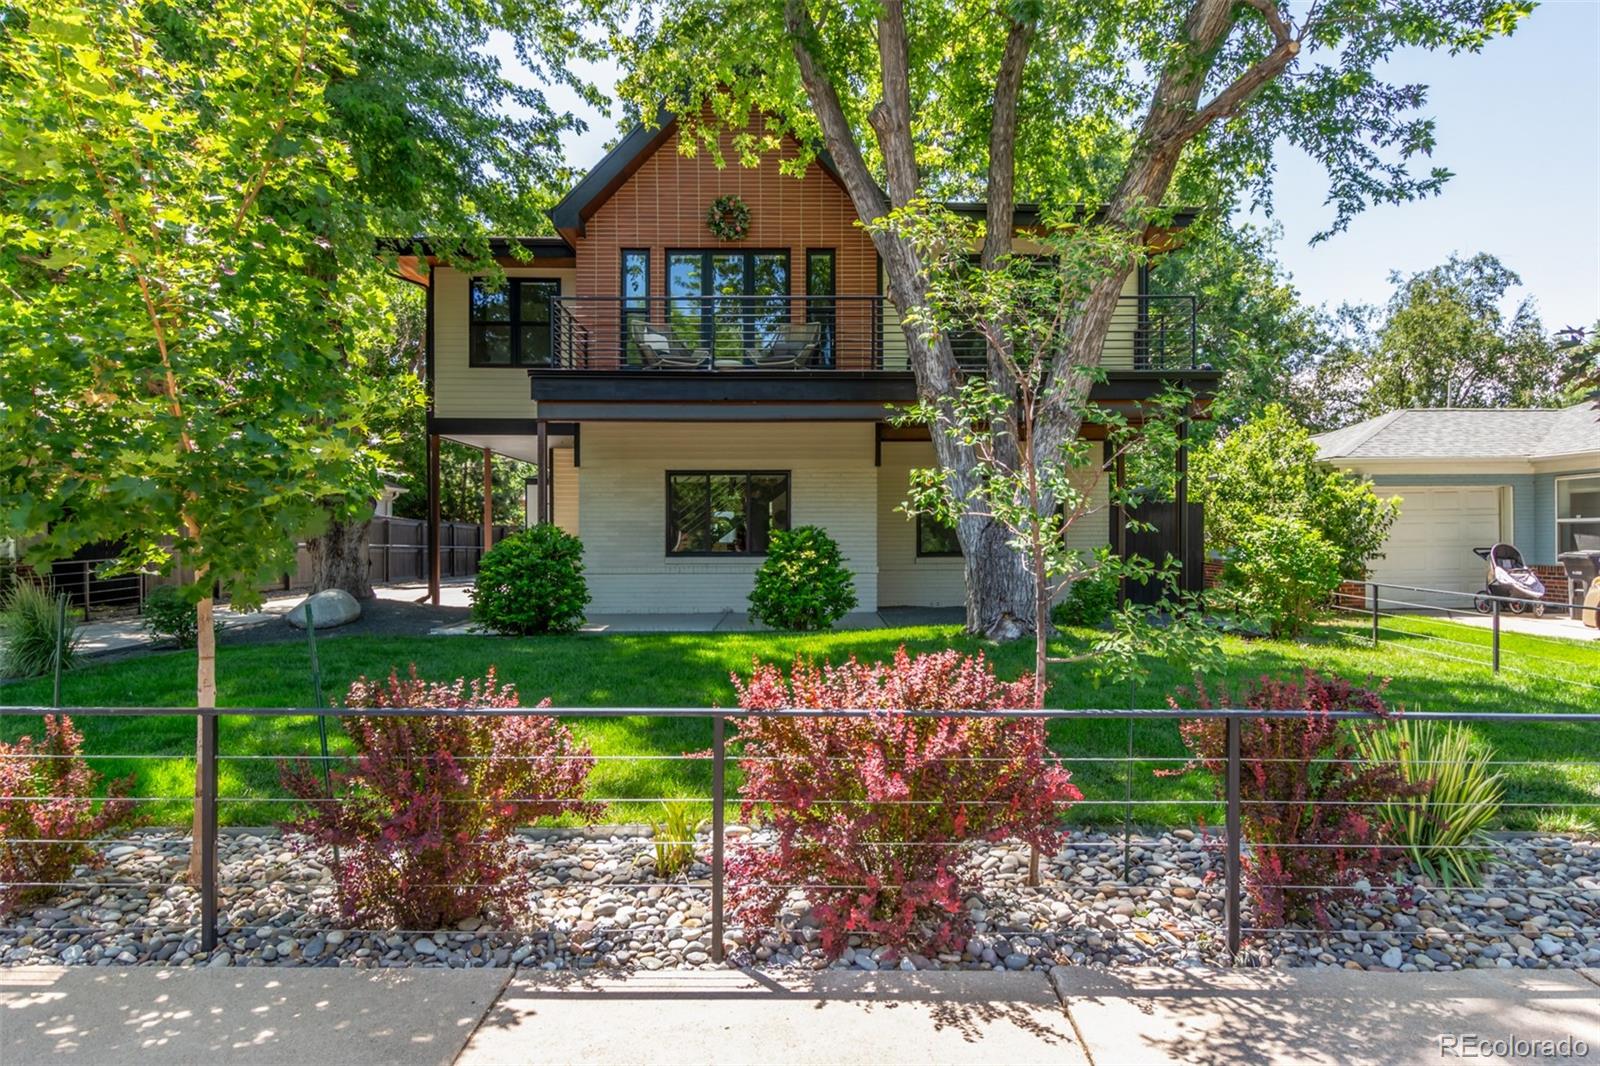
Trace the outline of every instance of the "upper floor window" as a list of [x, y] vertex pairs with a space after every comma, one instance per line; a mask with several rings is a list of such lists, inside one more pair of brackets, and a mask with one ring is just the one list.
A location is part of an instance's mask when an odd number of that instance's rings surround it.
[[667, 474], [667, 524], [666, 551], [668, 555], [766, 555], [772, 532], [790, 528], [789, 472], [785, 471], [747, 472], [673, 472]]
[[488, 278], [473, 278], [470, 287], [469, 363], [473, 366], [546, 366], [552, 362], [552, 298], [560, 294], [559, 280], [550, 279], [510, 278], [497, 285]]

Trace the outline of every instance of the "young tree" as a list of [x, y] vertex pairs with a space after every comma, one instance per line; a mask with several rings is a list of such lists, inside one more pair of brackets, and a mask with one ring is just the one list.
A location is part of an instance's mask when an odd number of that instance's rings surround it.
[[[1051, 356], [1067, 339], [1077, 306], [1103, 273], [1106, 259], [1126, 254], [1121, 240], [1095, 229], [1041, 238], [1042, 249], [1026, 256], [1008, 254], [982, 269], [973, 267], [965, 251], [973, 244], [973, 226], [945, 209], [918, 203], [887, 216], [881, 224], [894, 228], [910, 240], [927, 266], [927, 317], [915, 325], [934, 337], [972, 329], [982, 334], [990, 350], [1006, 354], [991, 364], [989, 375], [968, 378], [949, 404], [918, 403], [901, 420], [926, 425], [934, 436], [950, 437], [973, 451], [981, 492], [965, 490], [947, 468], [914, 470], [908, 512], [928, 514], [954, 526], [967, 516], [981, 518], [1004, 530], [1033, 582], [1031, 630], [1035, 641], [1034, 706], [1043, 708], [1047, 683], [1049, 613], [1053, 596], [1078, 580], [1151, 577], [1151, 562], [1102, 553], [1089, 557], [1069, 545], [1071, 528], [1129, 497], [1125, 484], [1106, 484], [1108, 471], [1124, 460], [1172, 455], [1177, 442], [1172, 428], [1191, 399], [1186, 395], [1161, 396], [1141, 411], [1137, 426], [1117, 412], [1091, 405], [1069, 392], [1070, 384], [1050, 376]], [[1049, 404], [1083, 404], [1076, 412], [1080, 422], [1099, 426], [1105, 449], [1077, 435], [1059, 442], [1054, 452], [1028, 447]]]
[[1406, 277], [1390, 275], [1396, 289], [1385, 308], [1347, 307], [1341, 312], [1346, 335], [1338, 350], [1318, 367], [1319, 391], [1344, 398], [1350, 419], [1366, 418], [1404, 408], [1541, 406], [1560, 400], [1562, 355], [1546, 334], [1531, 296], [1520, 301], [1509, 318], [1500, 310], [1509, 290], [1521, 284], [1521, 278], [1493, 256], [1481, 252], [1467, 259], [1453, 256], [1444, 264]]
[[[862, 5], [820, 0], [666, 0], [617, 39], [627, 73], [621, 91], [645, 115], [665, 98], [684, 128], [685, 142], [716, 152], [715, 131], [730, 127], [745, 131], [738, 148], [747, 163], [791, 133], [807, 152], [825, 146], [860, 217], [869, 225], [924, 198], [981, 190], [987, 206], [980, 262], [991, 269], [1011, 252], [1018, 195], [1055, 207], [1055, 217], [1120, 239], [1123, 249], [1079, 303], [1048, 373], [1064, 386], [1041, 408], [1029, 447], [1050, 456], [1078, 434], [1083, 408], [1123, 284], [1171, 201], [1223, 206], [1246, 184], [1264, 194], [1275, 144], [1284, 140], [1312, 153], [1330, 171], [1336, 230], [1369, 203], [1400, 201], [1434, 192], [1448, 176], [1440, 169], [1413, 176], [1406, 160], [1432, 149], [1432, 123], [1416, 114], [1426, 89], [1383, 82], [1377, 68], [1402, 45], [1470, 52], [1513, 27], [1532, 7], [1521, 0], [1325, 0], [1297, 13], [1280, 0], [1201, 0], [1104, 6], [1087, 0], [1024, 0], [998, 5], [942, 0], [910, 7], [901, 0]], [[901, 315], [921, 401], [953, 420], [963, 380], [947, 337], [927, 328], [928, 266], [906, 234], [873, 225], [887, 295]], [[956, 526], [966, 564], [969, 630], [1009, 639], [1034, 627], [1036, 586], [1002, 522], [970, 513]], [[934, 435], [937, 459], [960, 497], [982, 495], [981, 457], [958, 436]], [[1004, 352], [990, 349], [990, 379], [998, 385]], [[1055, 510], [1047, 490], [1038, 499], [1043, 513]], [[1097, 206], [1069, 216], [1073, 203]]]
[[369, 407], [337, 323], [362, 320], [374, 266], [367, 234], [344, 225], [343, 202], [353, 173], [345, 144], [330, 135], [324, 91], [332, 74], [347, 67], [347, 40], [331, 9], [315, 0], [220, 0], [181, 13], [106, 0], [26, 0], [8, 9], [0, 58], [0, 250], [0, 423], [9, 446], [0, 451], [4, 526], [29, 542], [29, 557], [46, 561], [98, 540], [119, 545], [118, 567], [167, 570], [180, 558], [191, 577], [184, 593], [198, 604], [197, 706], [217, 703], [212, 591], [220, 586], [238, 606], [259, 602], [261, 584], [293, 565], [296, 538], [322, 521], [331, 501], [336, 514], [355, 512], [376, 492], [375, 465], [360, 414]]

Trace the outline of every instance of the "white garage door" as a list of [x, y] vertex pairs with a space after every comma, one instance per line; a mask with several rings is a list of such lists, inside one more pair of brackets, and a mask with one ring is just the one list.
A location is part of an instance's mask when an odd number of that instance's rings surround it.
[[[1502, 497], [1509, 491], [1498, 486], [1434, 487], [1384, 487], [1379, 490], [1382, 496], [1400, 495], [1403, 499], [1400, 513], [1385, 547], [1385, 558], [1373, 561], [1372, 580], [1380, 583], [1473, 593], [1484, 587], [1484, 563], [1471, 552], [1474, 547], [1491, 545], [1499, 539], [1502, 526]], [[1386, 605], [1390, 599], [1414, 601], [1457, 609], [1470, 609], [1471, 601], [1467, 597], [1427, 595], [1395, 590], [1382, 593]]]

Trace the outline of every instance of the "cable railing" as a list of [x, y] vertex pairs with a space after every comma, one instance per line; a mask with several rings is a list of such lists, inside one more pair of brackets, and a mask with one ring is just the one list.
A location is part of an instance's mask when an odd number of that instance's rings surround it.
[[[546, 369], [573, 371], [667, 371], [721, 373], [804, 371], [910, 372], [907, 342], [892, 302], [880, 295], [793, 295], [780, 292], [767, 295], [648, 296], [559, 296], [551, 298], [550, 350]], [[1101, 366], [1108, 371], [1154, 371], [1204, 368], [1197, 349], [1195, 298], [1184, 295], [1144, 295], [1120, 297], [1104, 343]], [[958, 332], [949, 337], [958, 363], [969, 372], [981, 372], [986, 365], [985, 341], [978, 332]]]
[[[1108, 951], [1131, 951], [1156, 960], [1261, 961], [1260, 951], [1350, 950], [1373, 966], [1390, 950], [1425, 951], [1411, 942], [1490, 945], [1525, 959], [1524, 931], [1538, 924], [1535, 953], [1564, 965], [1600, 965], [1600, 713], [1415, 711], [1406, 720], [1568, 733], [1569, 749], [1542, 760], [1517, 753], [1488, 763], [1507, 783], [1501, 832], [1437, 850], [1479, 852], [1489, 864], [1480, 886], [1443, 886], [1413, 872], [1405, 883], [1373, 889], [1358, 904], [1334, 905], [1332, 925], [1263, 922], [1246, 873], [1265, 843], [1248, 830], [1255, 812], [1295, 801], [1249, 790], [1271, 764], [1304, 761], [1242, 750], [1246, 724], [1304, 718], [1303, 710], [1168, 709], [1091, 709], [904, 712], [919, 717], [1040, 720], [1052, 728], [1087, 722], [1125, 722], [1131, 727], [1127, 753], [1053, 753], [1050, 760], [1072, 770], [1083, 797], [1051, 802], [1066, 835], [1053, 852], [1031, 856], [1022, 841], [973, 839], [958, 832], [917, 839], [862, 839], [854, 846], [894, 853], [952, 847], [977, 868], [984, 909], [1003, 915], [981, 937], [1049, 937], [1056, 961], [1091, 961]], [[784, 799], [751, 790], [741, 769], [762, 756], [743, 752], [738, 725], [748, 717], [849, 718], [883, 713], [855, 709], [752, 711], [719, 708], [591, 707], [435, 709], [106, 707], [0, 707], [0, 725], [48, 713], [119, 723], [178, 715], [199, 717], [201, 746], [193, 759], [147, 752], [44, 756], [106, 762], [167, 759], [156, 778], [178, 782], [195, 773], [197, 793], [157, 785], [127, 799], [148, 824], [114, 830], [93, 843], [108, 865], [57, 879], [18, 880], [0, 890], [48, 890], [45, 922], [22, 910], [0, 917], [0, 950], [17, 942], [115, 945], [128, 936], [176, 936], [186, 957], [244, 948], [261, 934], [326, 944], [328, 936], [387, 938], [452, 931], [398, 929], [339, 919], [329, 908], [329, 849], [294, 846], [286, 830], [253, 828], [299, 809], [350, 802], [335, 790], [316, 796], [275, 794], [274, 763], [344, 767], [351, 752], [295, 750], [296, 730], [313, 718], [554, 715], [578, 729], [606, 718], [708, 730], [708, 751], [568, 756], [595, 760], [584, 800], [605, 810], [593, 825], [529, 824], [518, 835], [519, 856], [536, 872], [535, 894], [551, 904], [612, 912], [592, 921], [611, 938], [665, 936], [656, 918], [633, 932], [608, 918], [659, 899], [704, 918], [675, 954], [692, 965], [751, 960], [752, 945], [810, 935], [801, 917], [809, 893], [908, 887], [846, 879], [782, 878], [762, 886], [791, 901], [776, 929], [731, 930], [729, 848], [771, 850], [779, 845], [761, 812], [779, 809]], [[1167, 731], [1134, 750], [1135, 727], [1219, 720], [1226, 731], [1226, 751], [1211, 774], [1168, 775], [1193, 759]], [[894, 812], [928, 808], [971, 809], [989, 801], [935, 794], [873, 799], [821, 795], [808, 802]], [[533, 924], [485, 922], [485, 957], [530, 945], [536, 961], [558, 960]], [[678, 803], [704, 815], [677, 836], [633, 820]], [[644, 765], [672, 767], [684, 792], [629, 780], [629, 770]], [[261, 751], [256, 739], [224, 752], [222, 738], [243, 737], [266, 719], [285, 751]], [[1332, 797], [1316, 803], [1369, 818], [1389, 800]], [[1349, 893], [1351, 883], [1280, 880], [1277, 892]], [[657, 847], [689, 847], [691, 859], [672, 876], [655, 868]], [[0, 840], [8, 850], [76, 843], [75, 838], [44, 834]], [[1351, 846], [1307, 839], [1269, 843], [1277, 855]], [[0, 804], [69, 802], [76, 796], [0, 795]], [[413, 753], [407, 759], [504, 760], [515, 756]], [[199, 853], [199, 877], [192, 886], [182, 876], [191, 846]], [[413, 884], [414, 890], [492, 888], [490, 883]], [[497, 797], [515, 806], [560, 798], [532, 793]], [[1548, 829], [1527, 834], [1545, 822], [1581, 827], [1576, 837]], [[1310, 759], [1308, 771], [1363, 759]], [[750, 825], [731, 822], [746, 803], [758, 813]], [[1483, 912], [1469, 923], [1448, 917], [1452, 908]], [[1338, 721], [1370, 721], [1361, 712], [1330, 712]], [[951, 762], [988, 764], [993, 758], [949, 755]], [[198, 812], [198, 840], [187, 831], [188, 815]], [[111, 913], [118, 892], [130, 910]]]
[[[1533, 616], [1533, 602], [1524, 598], [1495, 595], [1486, 591], [1472, 592], [1364, 581], [1360, 595], [1343, 589], [1335, 594], [1332, 604], [1334, 612], [1367, 620], [1370, 645], [1376, 647], [1385, 637], [1427, 645], [1413, 650], [1445, 660], [1488, 667], [1493, 674], [1508, 671], [1530, 677], [1548, 676], [1551, 668], [1561, 669], [1567, 684], [1600, 692], [1600, 676], [1591, 681], [1572, 676], [1573, 662], [1534, 651], [1524, 643], [1516, 646], [1516, 663], [1506, 663], [1505, 618]], [[1463, 618], [1476, 625], [1448, 636], [1427, 627], [1431, 619], [1460, 622]], [[1463, 638], [1475, 632], [1485, 634], [1481, 642]], [[1595, 643], [1596, 660], [1600, 662], [1600, 642]], [[1553, 617], [1541, 609], [1536, 617]], [[1540, 602], [1539, 608], [1553, 606]]]

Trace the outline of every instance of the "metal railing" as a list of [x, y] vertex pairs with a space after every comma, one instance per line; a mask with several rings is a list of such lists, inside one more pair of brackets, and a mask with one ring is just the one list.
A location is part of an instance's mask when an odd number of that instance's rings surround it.
[[[595, 371], [662, 370], [716, 372], [763, 371], [909, 371], [907, 343], [893, 303], [879, 295], [624, 297], [616, 296], [552, 296], [550, 369]], [[1204, 364], [1197, 352], [1196, 299], [1181, 294], [1120, 297], [1103, 348], [1102, 367], [1108, 371], [1198, 369]], [[959, 333], [950, 338], [959, 364], [975, 373], [986, 364], [984, 341], [977, 333]]]
[[[1206, 825], [1207, 812], [1220, 813], [1224, 832], [1209, 844], [1208, 854], [1220, 853], [1222, 898], [1206, 897], [1201, 917], [1221, 912], [1216, 946], [1235, 960], [1248, 939], [1278, 936], [1360, 939], [1379, 935], [1377, 930], [1246, 925], [1242, 860], [1252, 846], [1241, 828], [1247, 807], [1291, 801], [1289, 797], [1247, 797], [1241, 778], [1247, 768], [1254, 777], [1266, 762], [1286, 761], [1241, 753], [1241, 726], [1246, 721], [1303, 717], [1298, 711], [1166, 708], [1146, 710], [994, 710], [908, 713], [934, 717], [1029, 719], [1090, 728], [1089, 722], [1128, 724], [1128, 755], [1052, 756], [1077, 771], [1084, 798], [1070, 803], [1073, 818], [1121, 808], [1122, 840], [1112, 832], [1071, 841], [1050, 862], [1042, 890], [1071, 881], [1075, 861], [1110, 862], [1122, 851], [1122, 878], [1109, 884], [1122, 894], [1146, 885], [1131, 861], [1133, 812], [1182, 811], [1184, 825]], [[304, 717], [551, 714], [569, 721], [632, 718], [678, 723], [686, 719], [709, 719], [710, 753], [590, 756], [602, 764], [681, 760], [709, 768], [710, 838], [671, 842], [642, 837], [642, 843], [682, 844], [707, 849], [704, 880], [687, 881], [611, 878], [602, 887], [618, 891], [672, 889], [709, 893], [710, 958], [721, 963], [726, 946], [727, 804], [755, 799], [730, 788], [730, 757], [736, 766], [743, 756], [730, 752], [727, 724], [751, 715], [802, 717], [861, 717], [881, 712], [845, 709], [750, 712], [715, 708], [580, 707], [451, 709], [399, 709], [237, 708], [176, 711], [169, 707], [84, 707], [63, 710], [80, 719], [128, 719], [195, 715], [200, 722], [196, 796], [134, 796], [136, 804], [194, 805], [199, 815], [198, 950], [215, 951], [221, 935], [236, 936], [249, 925], [224, 927], [220, 918], [219, 810], [223, 804], [269, 805], [306, 803], [303, 798], [220, 793], [219, 766], [226, 762], [269, 769], [284, 759], [316, 762], [319, 757], [302, 752], [224, 754], [219, 747], [219, 723], [228, 719], [231, 729], [254, 719]], [[1220, 718], [1226, 721], [1226, 753], [1219, 798], [1181, 793], [1161, 796], [1135, 795], [1135, 770], [1190, 764], [1189, 754], [1134, 755], [1134, 731], [1145, 724]], [[1527, 772], [1534, 785], [1553, 768], [1578, 767], [1587, 774], [1600, 767], [1600, 714], [1415, 712], [1406, 719], [1562, 730], [1585, 738], [1575, 748], [1594, 754], [1588, 759], [1495, 759], [1491, 765], [1511, 775]], [[1522, 787], [1501, 806], [1513, 815], [1560, 810], [1589, 817], [1600, 811], [1600, 793], [1580, 801], [1558, 787], [1544, 800]], [[1590, 943], [1600, 944], [1600, 878], [1586, 887], [1582, 879], [1563, 888], [1570, 914], [1579, 915]], [[607, 795], [587, 796], [588, 802], [622, 807], [680, 801], [685, 797]], [[91, 878], [24, 886], [76, 892], [122, 884]], [[872, 801], [820, 797], [816, 802], [935, 804], [984, 802], [923, 797]], [[44, 707], [0, 708], [4, 717], [60, 713]], [[796, 891], [853, 886], [803, 883], [770, 887]], [[171, 756], [94, 754], [85, 759], [165, 759]], [[1291, 889], [1341, 891], [1350, 885], [1287, 885]], [[1364, 712], [1332, 712], [1332, 719], [1371, 720]], [[10, 839], [7, 847], [51, 844], [43, 839]], [[1378, 806], [1382, 801], [1326, 801], [1356, 808]], [[1490, 841], [1472, 846], [1494, 852], [1512, 845]], [[548, 797], [501, 797], [502, 802], [531, 802]], [[1287, 843], [1276, 848], [1335, 846], [1327, 844]], [[881, 846], [929, 846], [918, 842], [890, 841]], [[0, 803], [47, 798], [0, 796]], [[152, 895], [169, 891], [166, 884], [152, 883]], [[355, 930], [384, 934], [429, 930]], [[320, 755], [325, 766], [345, 755]], [[1526, 891], [1555, 892], [1543, 883]], [[1149, 772], [1149, 781], [1175, 779]], [[127, 835], [112, 843], [140, 843]]]
[[100, 557], [57, 561], [45, 566], [36, 567], [9, 562], [0, 562], [0, 589], [16, 579], [43, 580], [54, 592], [65, 595], [70, 606], [82, 611], [85, 619], [91, 618], [95, 612], [105, 613], [141, 612], [145, 599], [154, 585], [150, 575], [137, 572], [111, 575], [103, 572], [118, 561], [114, 558]]
[[[1470, 592], [1367, 581], [1362, 583], [1363, 592], [1358, 597], [1345, 590], [1335, 593], [1333, 609], [1340, 613], [1369, 619], [1371, 644], [1376, 647], [1383, 635], [1440, 645], [1425, 652], [1457, 661], [1487, 665], [1492, 673], [1500, 673], [1502, 668], [1531, 674], [1541, 661], [1571, 667], [1569, 663], [1519, 647], [1518, 658], [1527, 661], [1516, 666], [1503, 663], [1503, 620], [1507, 617], [1566, 617], [1566, 604], [1495, 595], [1486, 591]], [[1481, 643], [1402, 624], [1409, 620], [1430, 618], [1452, 621], [1463, 618], [1485, 621], [1486, 639]], [[1600, 676], [1593, 683], [1571, 678], [1571, 684], [1600, 692]], [[1477, 657], [1487, 652], [1487, 660]]]

